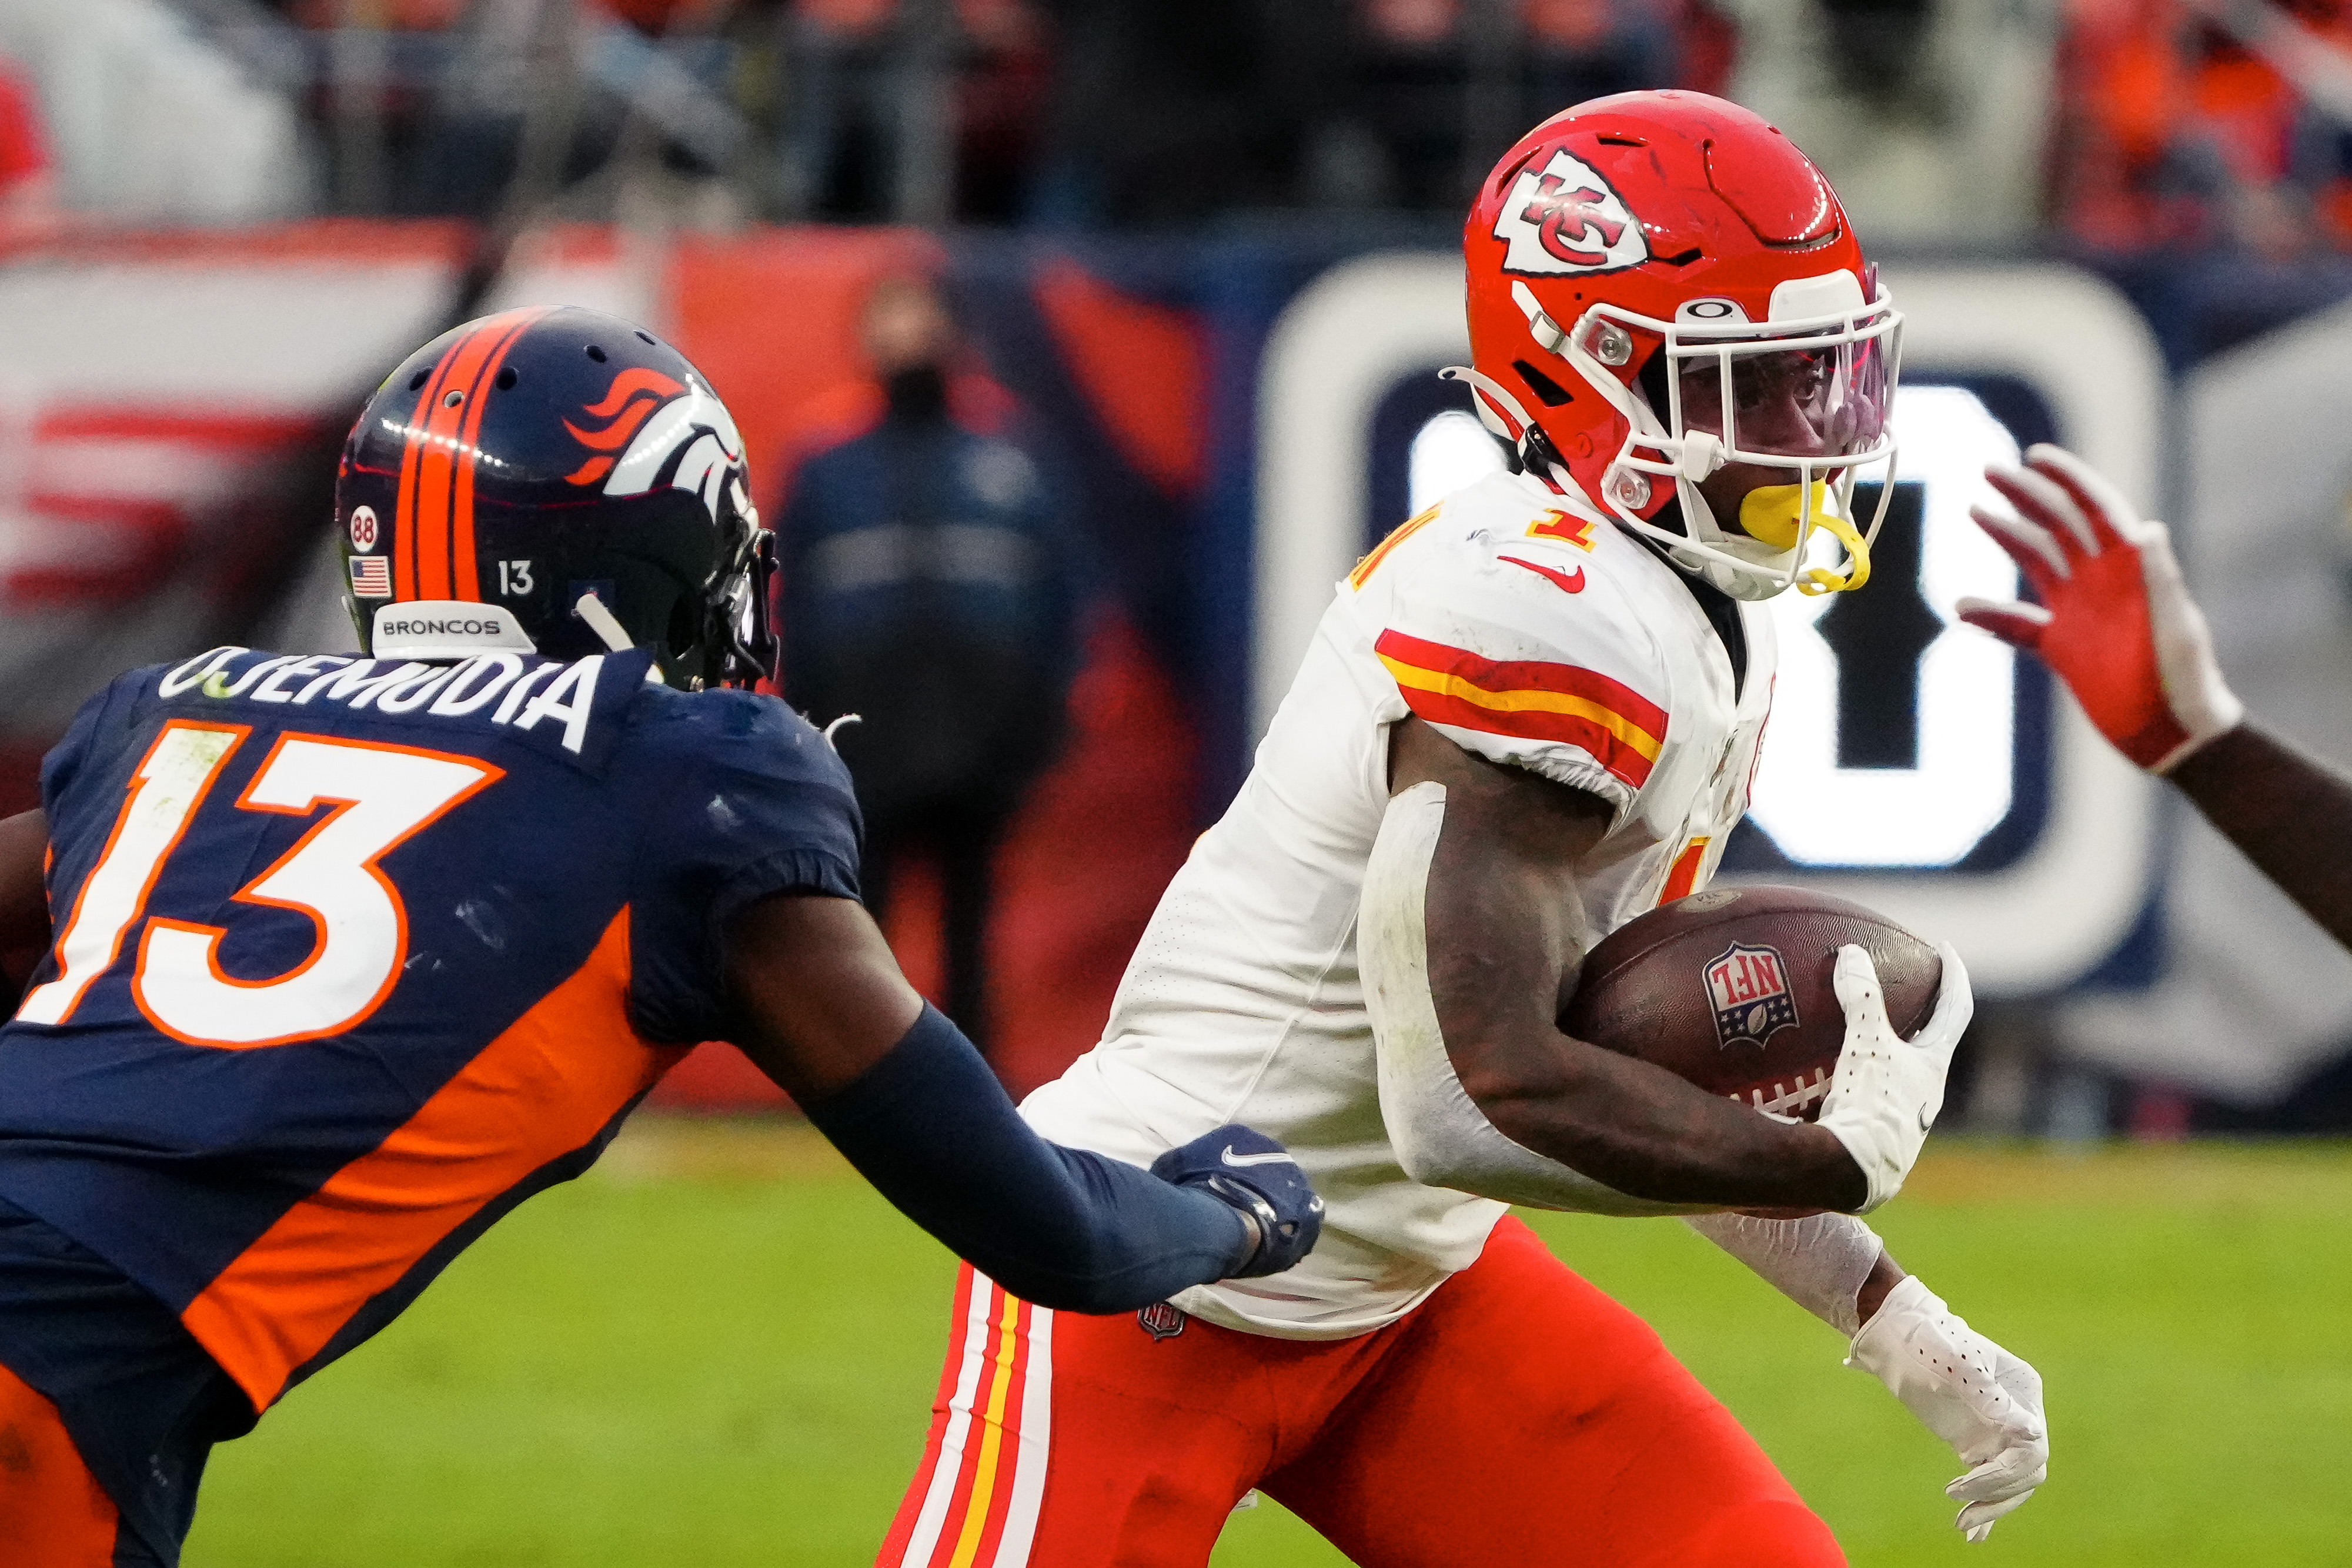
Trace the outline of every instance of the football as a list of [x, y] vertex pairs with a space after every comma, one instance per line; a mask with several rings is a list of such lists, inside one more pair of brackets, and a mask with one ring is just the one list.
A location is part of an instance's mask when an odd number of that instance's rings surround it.
[[1704, 1089], [1773, 1112], [1811, 1121], [1826, 1095], [1844, 1036], [1844, 1017], [1832, 986], [1836, 950], [1852, 943], [1869, 952], [1884, 989], [1890, 1023], [1906, 1039], [1919, 1030], [1932, 1012], [1940, 983], [1941, 959], [1934, 947], [1885, 916], [1852, 902], [1791, 887], [1762, 886], [1705, 892], [1666, 904], [1614, 931], [1592, 949], [1559, 1026], [1572, 1037], [1659, 1065]]

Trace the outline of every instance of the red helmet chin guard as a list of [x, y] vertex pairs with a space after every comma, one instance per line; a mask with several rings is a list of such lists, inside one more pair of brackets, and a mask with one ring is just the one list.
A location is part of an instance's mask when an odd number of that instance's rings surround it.
[[[1464, 228], [1469, 336], [1473, 402], [1487, 426], [1514, 444], [1530, 472], [1669, 548], [1680, 562], [1740, 598], [1766, 598], [1791, 585], [1813, 593], [1861, 586], [1878, 518], [1864, 534], [1851, 523], [1855, 469], [1894, 460], [1887, 419], [1898, 368], [1900, 317], [1881, 289], [1834, 193], [1815, 165], [1778, 130], [1744, 108], [1700, 93], [1648, 90], [1590, 100], [1543, 121], [1506, 154], [1483, 185]], [[1735, 518], [1717, 519], [1697, 485], [1729, 461], [1791, 469], [1790, 483], [1754, 490]], [[1832, 533], [1846, 549], [1843, 570], [1805, 564], [1813, 529]], [[1652, 520], [1679, 497], [1682, 530]]]

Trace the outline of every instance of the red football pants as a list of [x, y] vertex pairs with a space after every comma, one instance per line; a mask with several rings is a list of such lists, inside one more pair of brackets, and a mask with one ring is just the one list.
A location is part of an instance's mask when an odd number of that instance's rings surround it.
[[0, 1563], [14, 1568], [109, 1568], [115, 1559], [118, 1521], [116, 1507], [88, 1469], [51, 1402], [0, 1365]]
[[1201, 1568], [1234, 1504], [1255, 1486], [1293, 1509], [1361, 1568], [1834, 1568], [1845, 1561], [1827, 1526], [1806, 1508], [1768, 1458], [1641, 1321], [1562, 1266], [1522, 1223], [1507, 1217], [1478, 1260], [1398, 1323], [1350, 1340], [1307, 1343], [1235, 1333], [1161, 1308], [1108, 1318], [1057, 1313], [1014, 1300], [967, 1268], [925, 1456], [878, 1559], [884, 1568]]

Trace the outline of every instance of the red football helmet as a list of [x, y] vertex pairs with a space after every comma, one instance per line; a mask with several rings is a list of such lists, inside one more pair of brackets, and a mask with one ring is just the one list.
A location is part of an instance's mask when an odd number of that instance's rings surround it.
[[[1464, 230], [1472, 369], [1451, 372], [1470, 382], [1481, 420], [1517, 447], [1528, 471], [1667, 546], [1679, 561], [1739, 598], [1766, 598], [1790, 586], [1817, 593], [1859, 587], [1868, 575], [1868, 549], [1891, 494], [1895, 448], [1886, 422], [1899, 366], [1899, 321], [1833, 193], [1815, 165], [1778, 131], [1749, 110], [1701, 93], [1644, 90], [1591, 100], [1545, 120], [1506, 154], [1482, 188]], [[1851, 521], [1855, 470], [1885, 463], [1888, 480], [1866, 534]], [[1815, 528], [1838, 538], [1847, 558], [1835, 569], [1806, 563]], [[1680, 529], [1654, 519], [1678, 498]]]

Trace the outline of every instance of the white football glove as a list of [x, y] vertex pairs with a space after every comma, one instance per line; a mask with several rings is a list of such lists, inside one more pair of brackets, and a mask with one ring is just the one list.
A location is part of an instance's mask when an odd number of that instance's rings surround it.
[[1864, 948], [1851, 945], [1839, 948], [1833, 973], [1833, 988], [1847, 1016], [1846, 1036], [1817, 1123], [1840, 1139], [1866, 1177], [1866, 1200], [1857, 1212], [1869, 1213], [1895, 1197], [1906, 1176], [1942, 1104], [1946, 1074], [1954, 1050], [1972, 1016], [1972, 994], [1965, 967], [1953, 947], [1939, 944], [1942, 969], [1937, 1002], [1928, 1022], [1907, 1042], [1891, 1026], [1874, 964]]
[[2022, 1504], [2046, 1478], [2049, 1446], [2041, 1378], [2030, 1364], [1973, 1330], [1916, 1277], [1907, 1277], [1895, 1286], [1870, 1322], [1854, 1335], [1845, 1364], [1872, 1373], [1931, 1431], [1950, 1445], [1969, 1469], [1945, 1488], [1947, 1495], [1963, 1504], [1955, 1523], [1969, 1542], [1983, 1541], [1996, 1521]]
[[2021, 648], [2032, 650], [2063, 679], [2105, 737], [2143, 768], [2161, 773], [2242, 721], [2245, 709], [2221, 676], [2206, 621], [2187, 590], [2164, 524], [2145, 519], [2104, 476], [2054, 444], [2030, 447], [2022, 468], [1988, 468], [1987, 479], [2016, 509], [2012, 517], [1978, 506], [1971, 516], [2016, 562], [2040, 603], [1964, 597], [1957, 603], [1959, 617]]

